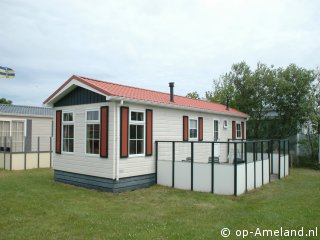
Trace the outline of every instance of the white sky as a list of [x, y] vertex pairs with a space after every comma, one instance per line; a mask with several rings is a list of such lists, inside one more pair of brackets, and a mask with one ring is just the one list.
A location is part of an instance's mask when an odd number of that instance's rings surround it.
[[30, 0], [26, 1], [12, 0], [0, 0], [0, 19], [1, 26], [0, 37], [0, 66], [12, 67], [16, 72], [16, 79], [0, 79], [0, 96], [13, 100], [14, 104], [39, 105], [57, 88], [73, 74], [129, 85], [168, 92], [168, 82], [175, 81], [175, 94], [184, 95], [192, 91], [197, 91], [203, 96], [205, 91], [211, 89], [213, 79], [230, 70], [231, 65], [244, 60], [253, 68], [258, 61], [278, 67], [294, 63], [300, 66], [312, 69], [320, 65], [320, 1], [314, 0], [245, 0], [167, 0], [112, 0], [70, 1], [64, 0], [46, 1]]

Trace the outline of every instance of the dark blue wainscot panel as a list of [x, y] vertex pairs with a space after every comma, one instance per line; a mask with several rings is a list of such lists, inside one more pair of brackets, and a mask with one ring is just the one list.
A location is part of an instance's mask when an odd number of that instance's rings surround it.
[[133, 177], [123, 178], [118, 181], [111, 179], [92, 176], [62, 171], [56, 170], [54, 172], [54, 177], [55, 181], [92, 189], [96, 189], [101, 191], [114, 192], [121, 192], [128, 191], [151, 186], [155, 184], [155, 174], [142, 175]]

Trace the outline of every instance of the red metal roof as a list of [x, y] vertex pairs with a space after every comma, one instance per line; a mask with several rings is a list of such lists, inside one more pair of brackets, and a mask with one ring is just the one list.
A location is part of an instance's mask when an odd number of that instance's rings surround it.
[[182, 107], [193, 108], [218, 112], [235, 115], [238, 115], [242, 117], [248, 117], [248, 115], [244, 113], [232, 108], [226, 109], [226, 106], [218, 103], [215, 103], [202, 100], [197, 100], [185, 97], [174, 95], [174, 102], [170, 102], [170, 94], [156, 91], [143, 89], [124, 85], [102, 81], [74, 75], [67, 81], [48, 98], [44, 102], [44, 104], [48, 102], [66, 85], [73, 79], [77, 80], [84, 84], [85, 84], [106, 95], [111, 96], [116, 96], [131, 99], [139, 100], [156, 103]]

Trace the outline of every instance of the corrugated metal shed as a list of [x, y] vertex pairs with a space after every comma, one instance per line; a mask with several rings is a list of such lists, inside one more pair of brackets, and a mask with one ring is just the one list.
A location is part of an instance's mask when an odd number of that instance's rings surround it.
[[52, 117], [54, 116], [54, 112], [52, 109], [52, 108], [41, 107], [29, 106], [11, 105], [5, 104], [0, 104], [0, 115], [3, 114], [17, 115], [36, 116], [48, 117]]

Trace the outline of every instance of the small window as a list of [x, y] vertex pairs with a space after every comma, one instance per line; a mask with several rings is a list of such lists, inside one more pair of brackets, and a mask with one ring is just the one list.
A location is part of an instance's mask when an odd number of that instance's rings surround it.
[[194, 119], [190, 119], [189, 122], [189, 133], [190, 139], [194, 139], [193, 140], [198, 138], [198, 120]]
[[144, 121], [144, 113], [142, 112], [136, 112], [132, 111], [131, 114], [131, 121]]
[[66, 122], [73, 122], [73, 113], [63, 113], [63, 121]]
[[239, 123], [237, 123], [236, 128], [236, 134], [237, 138], [242, 138], [241, 124]]
[[62, 129], [63, 133], [62, 132], [63, 140], [63, 152], [74, 152], [74, 127], [73, 120], [74, 120], [72, 111], [68, 113], [63, 113], [63, 119], [62, 123], [63, 127]]
[[89, 154], [99, 154], [100, 152], [100, 125], [99, 114], [99, 110], [91, 110], [86, 112], [86, 117], [87, 121], [86, 126], [86, 153]]
[[97, 110], [93, 111], [87, 111], [87, 121], [99, 121], [99, 111]]
[[129, 151], [130, 155], [140, 155], [144, 154], [144, 141], [145, 135], [144, 133], [145, 129], [144, 116], [144, 112], [136, 111], [131, 111], [130, 116], [129, 143]]

